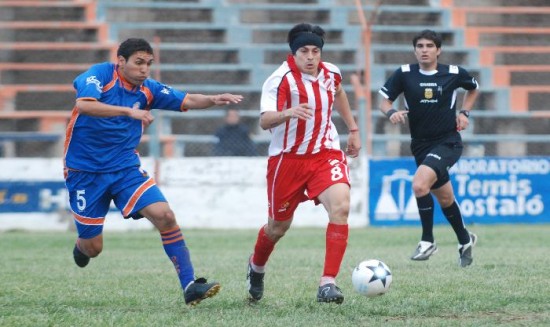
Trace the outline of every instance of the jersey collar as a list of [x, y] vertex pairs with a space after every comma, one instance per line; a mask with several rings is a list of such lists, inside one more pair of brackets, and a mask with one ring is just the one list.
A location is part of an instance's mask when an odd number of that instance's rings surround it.
[[293, 74], [297, 74], [303, 78], [306, 77], [306, 78], [311, 80], [315, 80], [319, 79], [319, 77], [323, 75], [323, 70], [327, 70], [323, 62], [321, 60], [319, 63], [319, 73], [317, 77], [307, 74], [302, 73], [298, 67], [297, 66], [294, 59], [293, 55], [289, 54], [287, 57], [287, 62]]
[[137, 86], [135, 86], [128, 82], [123, 76], [119, 70], [119, 66], [117, 65], [116, 64], [115, 69], [116, 73], [119, 79], [120, 83], [123, 87], [125, 89], [132, 92], [135, 92], [141, 89], [141, 85]]

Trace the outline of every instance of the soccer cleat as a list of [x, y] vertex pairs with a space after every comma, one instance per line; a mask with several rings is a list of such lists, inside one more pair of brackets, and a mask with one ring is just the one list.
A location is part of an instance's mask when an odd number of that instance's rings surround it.
[[458, 247], [459, 255], [459, 265], [462, 267], [466, 267], [470, 265], [472, 263], [473, 259], [472, 249], [476, 244], [477, 240], [477, 236], [475, 234], [471, 233], [470, 234], [470, 242], [466, 244], [462, 245], [460, 243]]
[[216, 282], [208, 283], [205, 278], [198, 278], [193, 282], [185, 289], [184, 294], [185, 301], [187, 305], [194, 306], [198, 304], [203, 300], [214, 296], [218, 293], [221, 288], [220, 284]]
[[74, 260], [77, 266], [82, 267], [86, 267], [90, 260], [90, 257], [89, 257], [79, 250], [76, 244], [73, 250], [73, 254]]
[[333, 283], [327, 283], [327, 284], [320, 286], [318, 290], [317, 297], [317, 302], [333, 303], [340, 304], [344, 301], [344, 296], [341, 291], [339, 287], [338, 287]]
[[419, 261], [428, 260], [430, 256], [436, 253], [437, 253], [438, 249], [435, 242], [420, 241], [415, 252], [411, 257], [411, 260]]
[[259, 273], [254, 271], [252, 267], [250, 262], [251, 258], [249, 260], [247, 275], [247, 281], [249, 296], [249, 301], [258, 301], [262, 298], [264, 289], [264, 277], [265, 273]]

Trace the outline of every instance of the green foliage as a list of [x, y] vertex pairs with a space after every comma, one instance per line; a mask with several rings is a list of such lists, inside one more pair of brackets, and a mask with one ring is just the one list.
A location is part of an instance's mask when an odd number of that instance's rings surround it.
[[[347, 298], [342, 305], [316, 303], [315, 298], [324, 258], [324, 229], [292, 228], [278, 245], [270, 260], [266, 273], [266, 288], [264, 298], [257, 305], [249, 305], [246, 299], [246, 261], [253, 248], [257, 230], [184, 230], [197, 274], [220, 282], [223, 288], [219, 295], [193, 308], [186, 308], [174, 269], [165, 255], [157, 232], [106, 233], [104, 252], [84, 269], [77, 267], [71, 258], [75, 235], [71, 233], [12, 232], [0, 234], [0, 326], [332, 326], [489, 326], [494, 325], [519, 326], [550, 326], [550, 241], [550, 225], [509, 225], [505, 226], [475, 226], [471, 229], [480, 236], [472, 266], [465, 269], [458, 267], [456, 240], [449, 226], [438, 227], [434, 230], [440, 251], [427, 262], [414, 262], [408, 259], [415, 247], [420, 233], [419, 228], [371, 228], [351, 230], [349, 244], [338, 281]], [[377, 258], [388, 264], [393, 274], [393, 283], [388, 295], [369, 299], [354, 294], [351, 284], [351, 271], [358, 262], [368, 258]]]

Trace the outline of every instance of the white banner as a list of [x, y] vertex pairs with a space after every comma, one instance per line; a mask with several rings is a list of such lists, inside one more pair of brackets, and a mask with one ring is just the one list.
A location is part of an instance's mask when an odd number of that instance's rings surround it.
[[[156, 165], [153, 159], [147, 157], [142, 160], [143, 168], [156, 178], [159, 186], [169, 202], [176, 215], [178, 222], [182, 228], [258, 228], [267, 222], [266, 170], [267, 158], [257, 157], [208, 157], [201, 158], [162, 159]], [[68, 199], [66, 191], [62, 188], [63, 176], [61, 159], [0, 159], [0, 182], [4, 187], [0, 191], [0, 207], [14, 206], [13, 199], [20, 199], [22, 207], [30, 209], [10, 212], [0, 209], [0, 230], [20, 229], [39, 230], [65, 230], [73, 228], [72, 216], [68, 210]], [[352, 182], [351, 205], [349, 223], [351, 227], [361, 227], [367, 225], [366, 202], [366, 160], [350, 159], [350, 170]], [[328, 222], [327, 214], [322, 205], [315, 206], [311, 200], [298, 207], [293, 226], [324, 227]], [[137, 220], [124, 220], [115, 207], [106, 217], [105, 230], [127, 230], [153, 228], [146, 219]], [[26, 181], [25, 190], [10, 191], [10, 185], [20, 185]], [[52, 182], [58, 182], [55, 190], [51, 188]]]

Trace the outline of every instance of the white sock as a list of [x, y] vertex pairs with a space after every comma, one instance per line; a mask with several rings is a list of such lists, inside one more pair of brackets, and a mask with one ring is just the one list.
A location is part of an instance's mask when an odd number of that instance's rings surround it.
[[264, 273], [265, 271], [265, 266], [258, 266], [256, 265], [252, 262], [250, 262], [252, 268], [255, 272], [260, 273]]
[[335, 279], [334, 277], [324, 276], [322, 276], [320, 282], [320, 286], [321, 286], [325, 285], [329, 283], [336, 284]]

